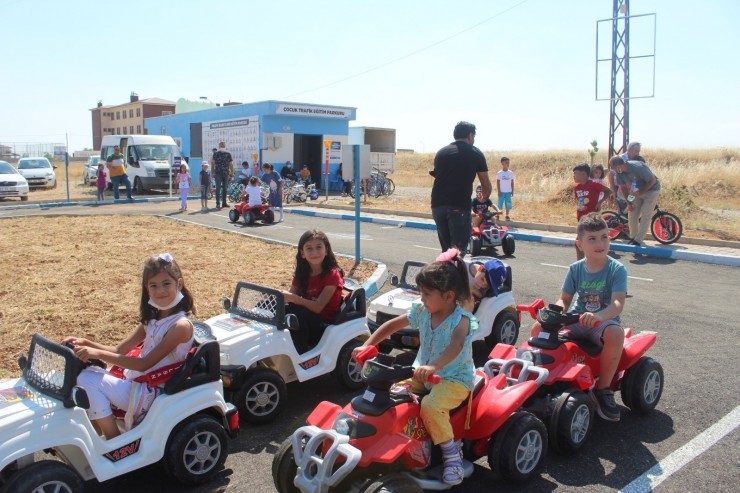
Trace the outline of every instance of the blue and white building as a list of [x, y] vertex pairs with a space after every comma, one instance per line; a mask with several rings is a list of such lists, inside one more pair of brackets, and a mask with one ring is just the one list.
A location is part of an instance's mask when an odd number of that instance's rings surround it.
[[213, 150], [221, 140], [226, 142], [227, 149], [232, 155], [237, 173], [243, 161], [274, 164], [276, 171], [280, 171], [287, 160], [291, 162], [297, 172], [305, 163], [311, 172], [313, 182], [323, 188], [326, 160], [329, 162], [329, 182], [332, 189], [341, 188], [341, 182], [337, 177], [337, 172], [342, 159], [342, 147], [348, 144], [349, 122], [356, 119], [356, 108], [280, 101], [265, 101], [253, 103], [229, 105], [204, 110], [144, 119], [144, 127], [149, 135], [161, 134], [173, 137], [190, 164], [193, 180], [197, 183], [201, 162], [210, 160]]

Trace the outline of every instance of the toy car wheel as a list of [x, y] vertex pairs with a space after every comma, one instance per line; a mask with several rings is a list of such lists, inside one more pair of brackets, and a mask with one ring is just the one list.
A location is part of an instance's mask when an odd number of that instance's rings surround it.
[[505, 255], [513, 255], [515, 251], [515, 239], [510, 235], [508, 234], [502, 238], [502, 248]]
[[643, 414], [647, 414], [655, 408], [661, 397], [664, 383], [664, 375], [662, 367], [658, 362], [644, 355], [634, 366], [628, 369], [622, 382], [621, 389], [622, 402], [633, 411]]
[[482, 249], [482, 242], [480, 237], [475, 236], [471, 236], [469, 244], [469, 248], [471, 256], [480, 256]]
[[236, 402], [241, 417], [252, 423], [264, 423], [270, 421], [281, 411], [285, 404], [287, 395], [286, 385], [280, 375], [270, 369], [260, 368], [251, 372], [236, 395]]
[[594, 413], [595, 411], [593, 402], [589, 396], [579, 390], [565, 391], [558, 397], [551, 417], [549, 429], [549, 444], [556, 453], [572, 453], [580, 449], [586, 441], [592, 430]]
[[361, 493], [423, 493], [423, 489], [410, 478], [402, 474], [391, 474], [389, 475], [380, 477], [374, 480], [361, 491]]
[[488, 462], [491, 469], [497, 479], [507, 481], [525, 481], [537, 474], [547, 452], [547, 432], [543, 423], [533, 415], [523, 411], [519, 411], [510, 417], [499, 431], [495, 432], [489, 444]]
[[289, 436], [281, 445], [273, 459], [272, 468], [273, 481], [278, 493], [299, 493], [299, 489], [293, 484], [297, 473], [297, 466], [294, 459], [292, 441]]
[[520, 322], [516, 315], [507, 311], [502, 311], [496, 318], [492, 328], [491, 333], [486, 339], [486, 343], [490, 350], [497, 344], [501, 343], [504, 344], [514, 345], [518, 339]]
[[349, 389], [357, 389], [363, 387], [365, 383], [362, 378], [362, 367], [351, 357], [353, 349], [360, 346], [361, 342], [354, 340], [345, 344], [340, 351], [337, 360], [337, 365], [333, 373], [336, 379], [344, 386]]
[[210, 480], [218, 471], [225, 462], [228, 452], [228, 437], [222, 425], [210, 416], [199, 415], [187, 420], [175, 428], [168, 439], [163, 462], [166, 473], [173, 479], [185, 484], [199, 484]]
[[245, 226], [249, 225], [253, 225], [255, 221], [255, 217], [253, 213], [249, 211], [248, 211], [243, 214], [242, 221]]
[[267, 224], [271, 224], [273, 223], [275, 219], [275, 215], [273, 210], [269, 209], [267, 209], [264, 214], [264, 222]]
[[240, 214], [239, 213], [236, 209], [231, 209], [228, 214], [229, 218], [229, 219], [232, 223], [236, 223], [239, 219]]
[[44, 460], [32, 464], [12, 474], [2, 488], [3, 493], [53, 492], [66, 493], [84, 493], [84, 486], [82, 480], [76, 472], [69, 466], [62, 462], [54, 460]]

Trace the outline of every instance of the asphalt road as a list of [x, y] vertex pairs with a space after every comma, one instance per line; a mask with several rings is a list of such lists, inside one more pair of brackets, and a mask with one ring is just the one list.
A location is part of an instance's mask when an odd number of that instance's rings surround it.
[[[541, 477], [519, 486], [494, 482], [485, 459], [478, 460], [473, 476], [449, 492], [516, 491], [538, 492], [563, 491], [596, 492], [623, 489], [658, 463], [657, 473], [663, 480], [654, 492], [694, 491], [717, 492], [736, 491], [740, 480], [740, 433], [737, 429], [740, 380], [734, 366], [739, 347], [737, 326], [740, 319], [740, 268], [645, 257], [637, 258], [630, 254], [615, 256], [626, 265], [629, 273], [629, 295], [623, 319], [633, 329], [657, 331], [659, 339], [647, 354], [663, 364], [666, 385], [658, 407], [650, 416], [638, 416], [623, 408], [621, 423], [597, 422], [589, 442], [576, 456], [548, 454]], [[276, 422], [260, 427], [243, 424], [240, 435], [232, 444], [226, 467], [210, 484], [195, 488], [183, 488], [168, 481], [157, 466], [100, 484], [88, 483], [88, 492], [130, 491], [274, 492], [270, 466], [278, 445], [296, 429], [319, 401], [328, 400], [344, 405], [355, 394], [340, 390], [329, 375], [303, 384], [289, 384], [289, 406]], [[575, 259], [573, 248], [519, 241], [514, 256], [502, 259], [513, 268], [513, 290], [516, 301], [523, 304], [539, 296], [553, 302], [559, 293], [566, 266]], [[228, 223], [225, 210], [217, 213], [171, 214], [179, 219], [295, 244], [302, 231], [314, 227], [326, 231], [336, 252], [354, 255], [354, 222], [286, 214], [286, 222], [270, 226], [245, 227]], [[406, 259], [432, 261], [438, 252], [436, 233], [432, 231], [362, 223], [362, 257], [383, 261], [391, 272], [398, 273]], [[173, 205], [161, 206], [154, 207], [112, 206], [98, 208], [101, 213], [154, 213], [171, 210]], [[725, 437], [713, 425], [730, 413], [734, 413]], [[82, 207], [41, 213], [89, 213], [91, 208]], [[529, 335], [525, 323], [519, 341]], [[628, 491], [649, 491], [645, 486]]]

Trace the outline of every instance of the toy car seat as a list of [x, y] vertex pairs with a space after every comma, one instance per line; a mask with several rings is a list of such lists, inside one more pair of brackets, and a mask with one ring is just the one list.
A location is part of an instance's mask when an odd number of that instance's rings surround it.
[[341, 307], [334, 320], [334, 324], [340, 324], [350, 320], [365, 317], [366, 313], [366, 293], [364, 288], [360, 287], [351, 291], [344, 299]]

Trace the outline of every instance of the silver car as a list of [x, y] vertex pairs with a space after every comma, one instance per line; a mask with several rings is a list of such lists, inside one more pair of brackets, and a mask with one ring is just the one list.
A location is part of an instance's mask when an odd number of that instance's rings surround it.
[[28, 201], [29, 186], [25, 178], [17, 171], [15, 167], [4, 161], [0, 161], [0, 198], [15, 197], [19, 197], [23, 201]]
[[83, 181], [85, 185], [95, 185], [97, 180], [97, 174], [98, 166], [100, 162], [100, 156], [93, 156], [88, 159], [85, 165], [83, 176]]
[[56, 188], [57, 182], [54, 170], [56, 167], [52, 166], [48, 159], [44, 157], [29, 157], [18, 160], [17, 168], [21, 175], [25, 177], [30, 188], [37, 188], [41, 187], [50, 188]]

